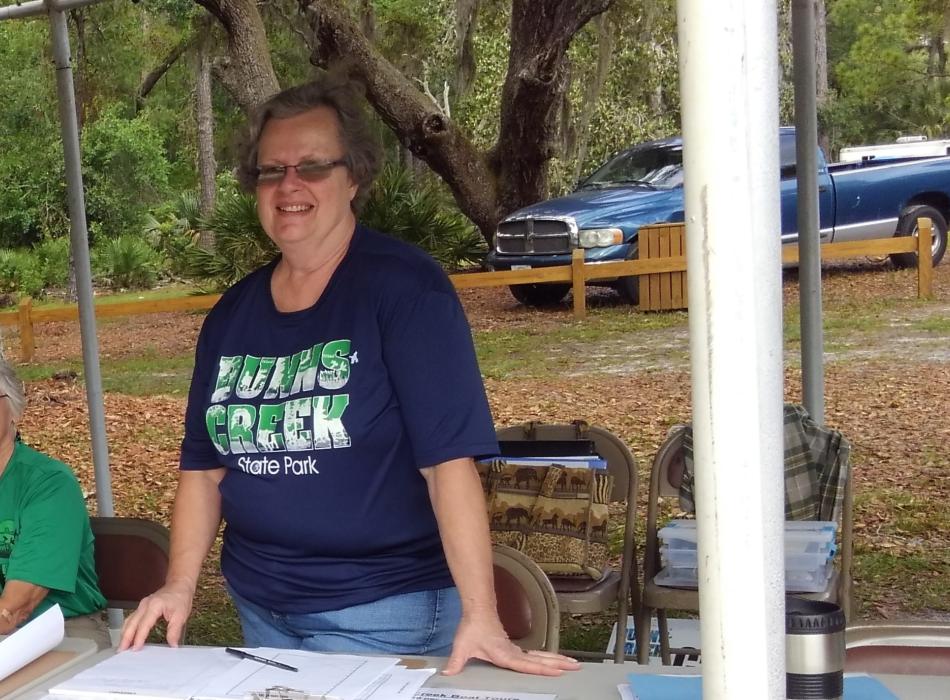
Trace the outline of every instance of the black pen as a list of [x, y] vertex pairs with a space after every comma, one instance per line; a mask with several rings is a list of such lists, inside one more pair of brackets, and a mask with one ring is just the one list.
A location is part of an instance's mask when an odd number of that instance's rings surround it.
[[270, 659], [247, 652], [236, 648], [226, 647], [225, 652], [243, 659], [254, 661], [263, 664], [294, 672], [298, 672], [298, 668]]

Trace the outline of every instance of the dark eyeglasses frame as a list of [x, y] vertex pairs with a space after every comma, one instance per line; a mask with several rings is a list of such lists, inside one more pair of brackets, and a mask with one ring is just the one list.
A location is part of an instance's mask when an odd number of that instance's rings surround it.
[[258, 186], [274, 185], [282, 182], [289, 169], [294, 169], [299, 178], [310, 183], [318, 182], [326, 179], [334, 168], [347, 165], [344, 159], [339, 159], [328, 161], [317, 161], [311, 160], [292, 165], [269, 165], [256, 168], [256, 181]]

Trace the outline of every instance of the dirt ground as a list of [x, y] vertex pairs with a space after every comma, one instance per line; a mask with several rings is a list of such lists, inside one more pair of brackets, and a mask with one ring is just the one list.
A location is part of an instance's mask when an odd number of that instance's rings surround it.
[[[896, 271], [878, 261], [828, 267], [824, 276], [823, 297], [827, 309], [854, 303], [878, 309], [888, 322], [870, 332], [838, 337], [826, 361], [826, 421], [851, 439], [856, 483], [856, 548], [868, 561], [855, 569], [855, 587], [862, 617], [950, 617], [950, 601], [944, 581], [950, 580], [950, 524], [943, 512], [950, 497], [950, 343], [945, 333], [914, 330], [913, 317], [950, 319], [950, 263], [936, 268], [934, 301], [891, 304], [893, 299], [912, 300], [916, 293], [915, 271]], [[517, 424], [528, 420], [565, 421], [581, 418], [612, 430], [629, 444], [640, 465], [642, 495], [647, 485], [649, 462], [671, 424], [690, 419], [688, 339], [684, 326], [637, 332], [599, 346], [595, 373], [486, 381], [497, 424]], [[160, 396], [142, 397], [106, 394], [105, 407], [117, 513], [167, 520], [175, 483], [184, 399]], [[20, 430], [28, 442], [74, 465], [91, 498], [94, 488], [83, 387], [71, 379], [47, 379], [29, 384], [30, 405]], [[202, 314], [164, 314], [109, 320], [99, 326], [102, 359], [191, 354]], [[518, 306], [505, 289], [465, 290], [460, 294], [474, 330], [487, 332], [531, 328], [537, 331], [573, 322], [569, 302], [559, 309], [539, 311]], [[51, 366], [81, 356], [77, 323], [51, 323], [36, 326], [37, 364]], [[787, 352], [786, 398], [800, 400], [800, 378], [795, 349]], [[614, 293], [589, 291], [590, 313], [621, 304]], [[797, 298], [798, 285], [794, 272], [786, 272], [784, 291], [787, 302]], [[18, 357], [18, 338], [9, 332], [3, 340], [8, 357]], [[903, 569], [902, 558], [924, 562], [911, 571]]]

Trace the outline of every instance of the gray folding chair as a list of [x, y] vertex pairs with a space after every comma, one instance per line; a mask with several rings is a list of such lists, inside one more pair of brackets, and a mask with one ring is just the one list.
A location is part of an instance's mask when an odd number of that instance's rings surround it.
[[[673, 654], [696, 654], [694, 649], [670, 649], [666, 610], [699, 611], [698, 589], [692, 588], [681, 588], [659, 585], [655, 580], [661, 569], [658, 520], [664, 499], [678, 498], [684, 475], [683, 451], [686, 425], [677, 425], [672, 428], [668, 436], [657, 451], [652, 466], [648, 499], [645, 540], [644, 575], [641, 603], [638, 607], [637, 635], [639, 664], [648, 663], [651, 615], [656, 614], [659, 631], [662, 664], [670, 665]], [[851, 592], [852, 586], [851, 567], [853, 543], [853, 506], [852, 479], [849, 473], [844, 482], [843, 501], [840, 510], [840, 554], [839, 567], [831, 577], [825, 589], [817, 593], [794, 593], [797, 597], [835, 602], [842, 608], [847, 618], [851, 617]]]
[[570, 424], [553, 424], [531, 423], [496, 430], [499, 441], [551, 441], [592, 440], [597, 453], [607, 462], [607, 468], [614, 478], [611, 501], [625, 503], [624, 536], [619, 569], [610, 569], [598, 580], [572, 576], [549, 576], [557, 596], [560, 612], [575, 614], [607, 611], [612, 605], [617, 604], [617, 631], [615, 648], [612, 652], [604, 653], [571, 650], [571, 654], [580, 658], [612, 658], [617, 663], [623, 663], [625, 634], [628, 612], [640, 601], [636, 561], [635, 538], [636, 498], [638, 478], [636, 460], [623, 441], [605, 429], [589, 425], [583, 421], [576, 421]]

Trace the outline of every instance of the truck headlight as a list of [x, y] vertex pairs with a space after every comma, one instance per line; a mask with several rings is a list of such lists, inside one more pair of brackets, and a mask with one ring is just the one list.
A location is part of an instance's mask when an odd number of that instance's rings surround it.
[[583, 229], [578, 232], [578, 243], [581, 248], [587, 248], [604, 247], [619, 244], [623, 242], [623, 233], [621, 229], [615, 228], [600, 228], [596, 229]]

